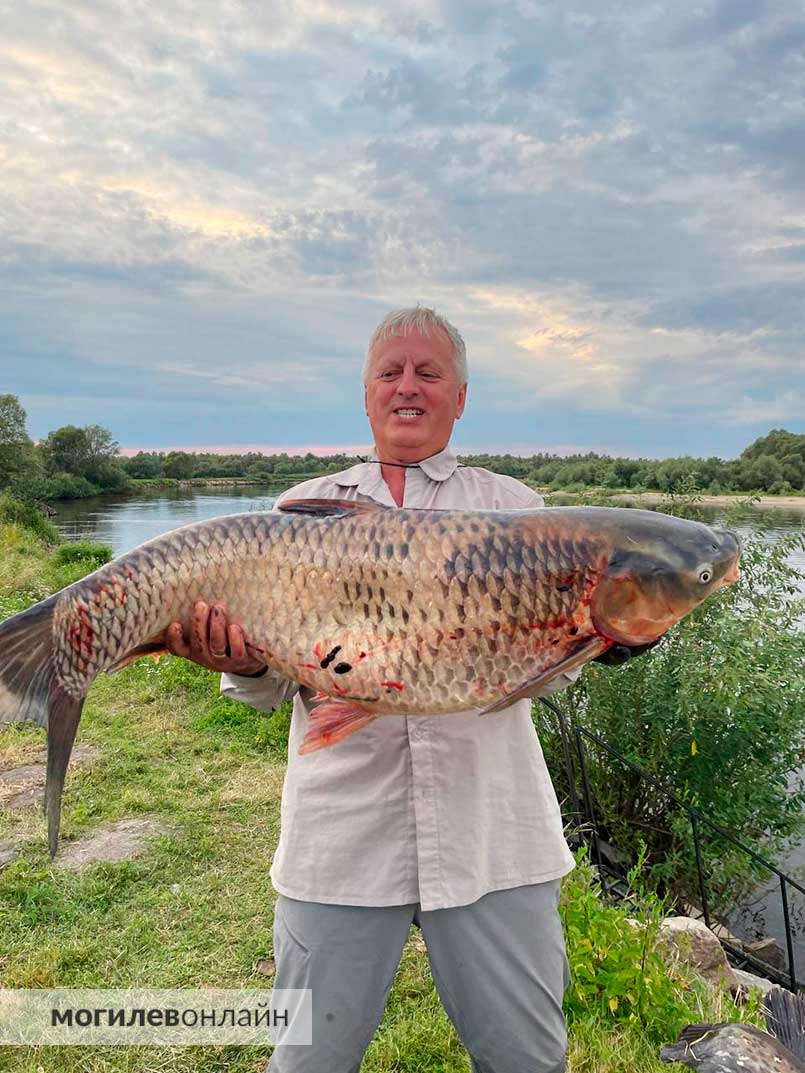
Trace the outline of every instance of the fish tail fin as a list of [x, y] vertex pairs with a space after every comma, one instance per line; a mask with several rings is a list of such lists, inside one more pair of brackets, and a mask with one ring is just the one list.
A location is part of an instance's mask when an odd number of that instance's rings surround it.
[[53, 657], [53, 617], [56, 600], [55, 595], [0, 623], [0, 725], [15, 722], [35, 722], [48, 730], [47, 785], [45, 799], [45, 809], [48, 819], [49, 848], [51, 856], [55, 855], [58, 838], [61, 797], [66, 772], [84, 699], [73, 697], [65, 691], [57, 679]]
[[57, 851], [60, 822], [61, 802], [65, 777], [85, 698], [75, 699], [59, 688], [51, 701], [48, 735], [47, 766], [45, 800], [45, 809], [48, 827], [48, 841], [50, 856], [54, 857]]

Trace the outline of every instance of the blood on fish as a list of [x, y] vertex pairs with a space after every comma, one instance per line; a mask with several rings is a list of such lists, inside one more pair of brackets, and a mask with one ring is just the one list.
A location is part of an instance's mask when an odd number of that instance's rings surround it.
[[303, 663], [302, 665], [304, 668], [317, 670], [319, 668], [318, 664], [308, 663]]
[[398, 682], [394, 681], [382, 681], [379, 683], [381, 687], [389, 688], [393, 688], [401, 692], [403, 691], [405, 687], [403, 683]]

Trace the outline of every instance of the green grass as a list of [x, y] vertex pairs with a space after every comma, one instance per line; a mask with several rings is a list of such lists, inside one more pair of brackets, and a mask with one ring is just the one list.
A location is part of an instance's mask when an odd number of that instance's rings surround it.
[[[271, 981], [256, 971], [258, 960], [272, 957], [271, 932], [274, 896], [267, 873], [279, 832], [279, 805], [289, 721], [288, 706], [269, 717], [218, 695], [217, 677], [182, 661], [165, 658], [157, 664], [147, 659], [92, 685], [77, 740], [97, 746], [100, 758], [68, 773], [60, 836], [65, 843], [122, 817], [155, 817], [169, 829], [140, 857], [125, 863], [96, 865], [80, 875], [60, 871], [48, 858], [42, 813], [0, 811], [0, 839], [11, 837], [21, 842], [21, 856], [0, 873], [0, 987], [266, 987]], [[564, 884], [563, 912], [576, 979], [567, 998], [571, 1073], [660, 1073], [659, 1043], [672, 1041], [681, 1022], [757, 1015], [752, 1007], [741, 1011], [680, 973], [666, 970], [653, 951], [653, 932], [662, 907], [649, 903], [641, 916], [645, 927], [635, 930], [625, 919], [637, 911], [606, 906], [596, 891], [584, 861]], [[383, 1022], [365, 1058], [363, 1073], [469, 1073], [469, 1060], [436, 995], [422, 943], [413, 935], [405, 951]], [[265, 1048], [120, 1048], [52, 1047], [0, 1049], [0, 1070], [12, 1073], [230, 1073], [254, 1073], [265, 1065]], [[15, 569], [0, 570], [0, 615], [10, 614], [43, 594], [87, 560], [60, 564], [21, 529], [0, 526], [0, 564], [13, 559]], [[44, 740], [41, 730], [14, 725], [0, 735], [0, 767], [27, 762]], [[14, 589], [14, 576], [23, 577], [24, 587]]]

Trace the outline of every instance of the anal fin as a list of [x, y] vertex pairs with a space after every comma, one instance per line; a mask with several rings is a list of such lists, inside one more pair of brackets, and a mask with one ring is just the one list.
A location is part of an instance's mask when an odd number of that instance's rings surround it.
[[363, 708], [356, 702], [330, 698], [312, 709], [309, 716], [308, 730], [298, 754], [303, 755], [334, 744], [366, 726], [377, 717], [377, 713]]
[[484, 715], [501, 711], [519, 700], [536, 695], [546, 685], [561, 674], [573, 670], [599, 655], [609, 647], [607, 642], [597, 636], [579, 646], [572, 654], [550, 668], [527, 680], [514, 691], [482, 710], [479, 714]]

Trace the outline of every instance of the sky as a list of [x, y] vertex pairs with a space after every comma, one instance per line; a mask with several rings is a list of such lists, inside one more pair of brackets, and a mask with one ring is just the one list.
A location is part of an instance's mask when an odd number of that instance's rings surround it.
[[437, 307], [466, 339], [470, 372], [467, 412], [454, 430], [453, 445], [464, 451], [593, 450], [658, 457], [679, 454], [733, 456], [773, 426], [805, 433], [805, 0], [704, 0], [700, 2], [422, 0], [407, 4], [280, 0], [8, 1], [0, 46], [0, 391], [19, 395], [35, 439], [64, 424], [103, 424], [125, 448], [261, 445], [320, 448], [370, 443], [359, 377], [367, 340], [387, 310], [419, 303]]

